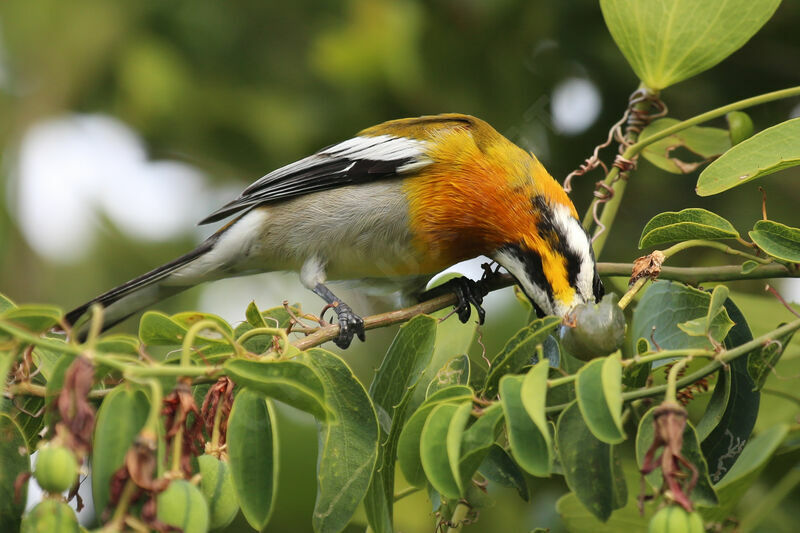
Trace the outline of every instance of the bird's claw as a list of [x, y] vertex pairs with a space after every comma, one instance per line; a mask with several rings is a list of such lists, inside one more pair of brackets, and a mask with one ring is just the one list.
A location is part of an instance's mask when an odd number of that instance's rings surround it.
[[421, 299], [427, 299], [450, 292], [455, 294], [457, 301], [454, 307], [459, 320], [463, 323], [467, 322], [471, 314], [471, 305], [474, 306], [478, 315], [479, 323], [483, 325], [485, 318], [485, 311], [482, 306], [483, 298], [489, 293], [485, 285], [481, 282], [477, 282], [466, 277], [462, 276], [450, 280], [445, 283], [422, 294]]
[[346, 303], [339, 302], [334, 309], [337, 314], [340, 329], [337, 337], [333, 341], [339, 348], [344, 349], [348, 348], [351, 343], [354, 336], [357, 336], [362, 342], [365, 341], [365, 335], [364, 322], [362, 318], [353, 312], [353, 311]]

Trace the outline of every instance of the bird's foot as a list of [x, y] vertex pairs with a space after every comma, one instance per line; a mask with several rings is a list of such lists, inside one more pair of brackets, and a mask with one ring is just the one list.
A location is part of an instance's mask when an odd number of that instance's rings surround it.
[[482, 280], [477, 282], [466, 277], [462, 276], [450, 280], [443, 284], [424, 292], [420, 297], [421, 300], [426, 300], [443, 294], [452, 293], [456, 294], [457, 302], [454, 308], [457, 315], [462, 323], [466, 323], [471, 315], [471, 305], [475, 307], [478, 315], [479, 323], [483, 325], [485, 318], [485, 311], [482, 306], [483, 298], [489, 293], [486, 287]]
[[344, 302], [338, 301], [333, 309], [337, 313], [340, 330], [338, 335], [333, 341], [339, 348], [344, 349], [348, 348], [351, 343], [354, 336], [357, 336], [362, 342], [365, 341], [365, 333], [364, 322], [362, 318], [353, 312], [349, 305], [345, 304]]

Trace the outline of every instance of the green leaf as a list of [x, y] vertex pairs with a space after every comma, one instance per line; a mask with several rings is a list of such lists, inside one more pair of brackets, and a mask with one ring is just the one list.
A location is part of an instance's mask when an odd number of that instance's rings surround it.
[[511, 451], [514, 458], [521, 467], [532, 475], [540, 477], [547, 477], [551, 473], [554, 453], [552, 448], [548, 425], [545, 419], [543, 426], [539, 426], [531, 417], [523, 404], [522, 396], [523, 376], [504, 376], [500, 382], [500, 399], [505, 417]]
[[321, 378], [324, 387], [326, 404], [333, 415], [318, 422], [319, 434], [319, 446], [317, 468], [318, 488], [312, 523], [316, 532], [338, 532], [345, 528], [366, 494], [378, 458], [379, 440], [379, 427], [374, 407], [365, 389], [342, 359], [327, 350], [315, 348], [302, 354], [302, 360], [316, 371]]
[[800, 164], [800, 118], [795, 118], [766, 129], [734, 146], [702, 171], [697, 182], [696, 191], [699, 196], [711, 196], [786, 168]]
[[381, 427], [381, 446], [377, 469], [373, 476], [365, 502], [365, 508], [370, 525], [375, 533], [391, 532], [393, 517], [394, 477], [397, 446], [401, 431], [405, 422], [410, 401], [424, 371], [430, 363], [433, 354], [437, 328], [437, 320], [429, 316], [419, 315], [401, 327], [382, 362], [369, 390], [377, 411], [387, 420], [388, 427]]
[[[689, 495], [693, 502], [711, 506], [717, 505], [718, 500], [709, 476], [707, 463], [701, 451], [699, 439], [692, 424], [687, 420], [683, 433], [683, 445], [681, 449], [682, 455], [697, 469], [698, 475], [697, 484]], [[641, 419], [638, 428], [636, 440], [636, 457], [640, 469], [644, 462], [645, 455], [654, 441], [654, 412], [657, 407], [652, 407]], [[660, 490], [663, 482], [662, 473], [660, 467], [644, 477], [653, 488]]]
[[487, 398], [493, 398], [497, 393], [500, 378], [507, 374], [519, 373], [524, 367], [534, 364], [538, 361], [537, 346], [543, 344], [550, 333], [556, 329], [561, 323], [561, 317], [547, 316], [540, 319], [536, 319], [516, 333], [506, 344], [502, 350], [493, 358], [491, 368], [487, 377], [483, 395]]
[[638, 77], [646, 86], [654, 90], [660, 90], [711, 68], [741, 47], [764, 25], [779, 5], [780, 0], [764, 0], [757, 2], [746, 0], [729, 0], [722, 2], [697, 2], [693, 0], [601, 0], [600, 4], [606, 24], [614, 40]]
[[145, 394], [140, 390], [121, 385], [113, 390], [103, 401], [98, 411], [95, 425], [91, 460], [92, 482], [92, 493], [95, 507], [98, 517], [105, 510], [109, 503], [110, 491], [110, 484], [113, 474], [123, 465], [126, 453], [145, 424], [149, 411], [149, 402]]
[[[728, 131], [718, 128], [694, 126], [680, 131], [653, 143], [645, 147], [641, 153], [643, 157], [659, 168], [675, 174], [689, 174], [705, 163], [723, 153], [731, 147], [731, 139]], [[643, 140], [681, 122], [672, 118], [660, 118], [643, 129], [638, 140]], [[673, 155], [672, 151], [678, 148], [683, 148], [699, 156], [699, 161], [684, 161]]]
[[[148, 345], [161, 346], [181, 346], [188, 330], [193, 324], [201, 320], [211, 320], [220, 326], [224, 331], [232, 333], [228, 324], [215, 315], [190, 312], [177, 314], [171, 317], [156, 311], [147, 311], [141, 318], [139, 329], [139, 336], [142, 342]], [[209, 357], [234, 354], [234, 348], [214, 330], [205, 330], [196, 336], [193, 348], [205, 357]]]
[[0, 531], [12, 533], [19, 531], [21, 518], [26, 506], [28, 484], [27, 480], [20, 488], [21, 497], [17, 498], [15, 494], [15, 487], [18, 476], [30, 473], [30, 458], [25, 437], [18, 425], [7, 414], [0, 414]]
[[577, 404], [573, 403], [562, 412], [558, 420], [556, 434], [557, 445], [563, 471], [568, 486], [586, 508], [601, 521], [607, 520], [613, 510], [623, 507], [627, 498], [627, 490], [618, 457], [616, 457], [615, 447], [597, 439], [586, 424]]
[[321, 377], [312, 365], [296, 360], [270, 360], [256, 361], [237, 358], [226, 361], [223, 367], [226, 374], [236, 383], [309, 413], [320, 420], [324, 420], [331, 415], [330, 406], [326, 404], [325, 391]]
[[[632, 388], [639, 388], [645, 386], [652, 367], [652, 363], [648, 363], [631, 365], [623, 369], [622, 383], [627, 387]], [[636, 355], [641, 355], [650, 351], [650, 345], [646, 338], [639, 338], [634, 347]]]
[[437, 372], [433, 379], [428, 385], [426, 393], [426, 398], [439, 390], [452, 385], [468, 385], [470, 378], [470, 361], [468, 355], [464, 354], [454, 357], [447, 361], [443, 367]]
[[727, 335], [734, 324], [730, 319], [724, 307], [724, 302], [728, 299], [729, 289], [725, 286], [719, 285], [714, 288], [711, 296], [708, 310], [705, 317], [702, 317], [677, 324], [678, 328], [691, 336], [710, 336], [717, 342], [721, 342]]
[[733, 111], [726, 114], [726, 120], [728, 124], [731, 143], [731, 145], [735, 145], [751, 137], [754, 131], [754, 125], [749, 115], [742, 111]]
[[621, 358], [619, 352], [607, 357], [594, 359], [581, 368], [576, 377], [576, 391], [579, 408], [590, 430], [599, 440], [611, 444], [619, 443], [625, 440], [621, 417], [622, 405], [621, 378]]
[[[451, 313], [451, 309], [443, 309], [430, 315], [438, 321], [433, 355], [429, 364], [420, 379], [421, 386], [417, 387], [408, 407], [413, 411], [417, 408], [426, 400], [427, 384], [434, 380], [437, 372], [448, 361], [454, 357], [468, 352], [478, 327], [477, 321], [471, 320], [466, 323], [461, 323], [456, 317], [452, 316], [445, 320], [441, 320], [446, 316]], [[453, 276], [443, 276], [436, 284], [444, 283]], [[474, 316], [475, 311], [473, 306], [472, 311]]]
[[423, 428], [419, 444], [421, 462], [427, 478], [436, 490], [448, 499], [457, 499], [462, 495], [463, 487], [459, 468], [461, 436], [471, 410], [472, 402], [468, 401], [458, 405], [447, 403], [442, 403], [434, 407], [428, 416]]
[[10, 299], [1, 293], [0, 294], [0, 313], [3, 313], [8, 310], [16, 307], [16, 304]]
[[[745, 444], [749, 438], [758, 416], [760, 397], [747, 370], [748, 363], [746, 357], [740, 357], [731, 362], [726, 369], [720, 371], [716, 387], [725, 387], [730, 389], [724, 411], [719, 421], [702, 441], [702, 451], [708, 463], [710, 478], [715, 483], [722, 479], [735, 463]], [[738, 308], [730, 298], [725, 303], [725, 309], [735, 324], [724, 341], [725, 348], [729, 350], [749, 341], [753, 338], [746, 321]], [[703, 434], [709, 428], [703, 427]]]
[[706, 349], [714, 348], [705, 336], [690, 336], [676, 325], [692, 320], [707, 317], [711, 296], [706, 292], [677, 282], [657, 281], [650, 285], [638, 303], [633, 319], [631, 331], [631, 339], [648, 338], [652, 337], [656, 344], [663, 349], [699, 348]]
[[789, 333], [789, 334], [777, 339], [773, 339], [765, 345], [758, 348], [751, 352], [747, 358], [747, 370], [754, 383], [755, 390], [761, 390], [770, 374], [778, 363], [786, 347], [792, 339], [794, 332]]
[[245, 313], [246, 321], [255, 328], [261, 328], [268, 327], [262, 315], [255, 302], [256, 301], [251, 301], [246, 309]]
[[473, 391], [469, 387], [461, 385], [454, 385], [438, 391], [429, 398], [409, 417], [400, 434], [397, 447], [398, 462], [405, 479], [413, 486], [422, 487], [427, 483], [420, 456], [420, 444], [422, 432], [426, 421], [433, 408], [443, 403], [459, 404], [473, 399]]
[[749, 232], [750, 239], [762, 250], [769, 255], [780, 260], [796, 263], [800, 263], [800, 229], [788, 226], [775, 222], [767, 220], [762, 220], [755, 223], [754, 230]]
[[742, 274], [747, 274], [751, 272], [760, 266], [758, 262], [752, 260], [748, 260], [741, 264], [741, 270]]
[[31, 333], [38, 334], [45, 332], [57, 324], [63, 313], [58, 307], [45, 305], [24, 305], [8, 309], [0, 315], [0, 321], [10, 323]]
[[245, 388], [236, 395], [228, 420], [227, 443], [230, 471], [239, 505], [246, 520], [255, 529], [260, 531], [265, 528], [273, 511], [277, 489], [279, 469], [279, 442], [274, 409], [270, 401], [258, 392]]
[[100, 352], [131, 355], [139, 357], [139, 353], [140, 343], [138, 338], [132, 335], [124, 334], [113, 334], [106, 335], [98, 339], [95, 345], [95, 349]]
[[669, 211], [661, 213], [652, 218], [644, 227], [638, 245], [640, 249], [671, 242], [695, 239], [720, 239], [737, 238], [739, 234], [733, 226], [725, 219], [707, 210], [698, 208], [688, 208], [678, 212]]
[[500, 424], [503, 419], [503, 409], [500, 402], [496, 402], [484, 409], [480, 417], [462, 434], [460, 472], [462, 480], [470, 479], [485, 459], [491, 447], [495, 442]]
[[495, 442], [489, 448], [485, 459], [479, 468], [479, 472], [490, 481], [497, 483], [504, 487], [516, 489], [521, 498], [525, 501], [529, 501], [529, 493], [524, 473], [503, 448]]
[[[614, 511], [606, 521], [602, 522], [583, 505], [575, 494], [570, 492], [562, 496], [556, 503], [556, 510], [562, 518], [567, 530], [571, 533], [618, 533], [622, 532], [641, 533], [648, 531], [649, 522], [654, 513], [655, 504], [646, 502], [644, 515], [640, 514], [636, 498], [631, 499], [624, 507]], [[635, 485], [629, 482], [630, 489], [635, 491], [639, 488], [638, 478]]]
[[739, 459], [724, 478], [715, 487], [719, 500], [719, 506], [709, 509], [700, 509], [705, 521], [721, 521], [725, 519], [744, 495], [767, 464], [778, 447], [784, 440], [788, 433], [788, 428], [784, 425], [776, 425], [761, 433], [754, 438], [744, 448]]

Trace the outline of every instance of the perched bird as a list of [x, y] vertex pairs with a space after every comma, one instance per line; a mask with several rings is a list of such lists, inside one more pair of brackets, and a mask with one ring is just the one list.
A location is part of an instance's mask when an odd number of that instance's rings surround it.
[[[355, 334], [364, 341], [364, 321], [326, 286], [327, 280], [350, 280], [392, 287], [409, 296], [420, 296], [432, 275], [458, 262], [481, 255], [491, 257], [514, 277], [540, 314], [565, 315], [573, 306], [601, 298], [603, 291], [589, 237], [578, 220], [576, 210], [566, 193], [534, 156], [515, 145], [482, 120], [461, 113], [392, 120], [366, 129], [356, 136], [265, 175], [244, 190], [240, 196], [199, 222], [204, 225], [238, 215], [191, 252], [101, 295], [68, 313], [65, 319], [73, 325], [95, 301], [105, 308], [103, 328], [108, 328], [145, 307], [204, 281], [269, 271], [298, 271], [303, 285], [334, 306], [341, 330], [335, 344], [347, 348]], [[479, 308], [484, 292], [478, 284], [463, 277], [444, 286], [457, 293], [460, 319], [467, 321], [471, 302]]]

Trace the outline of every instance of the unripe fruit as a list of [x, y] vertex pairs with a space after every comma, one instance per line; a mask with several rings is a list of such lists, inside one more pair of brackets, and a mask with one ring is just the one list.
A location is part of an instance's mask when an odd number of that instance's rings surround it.
[[74, 485], [78, 472], [78, 464], [74, 454], [70, 449], [58, 445], [48, 444], [39, 449], [36, 462], [34, 475], [40, 487], [47, 492], [60, 493], [69, 489]]
[[80, 530], [75, 513], [68, 505], [60, 501], [53, 499], [44, 499], [23, 519], [20, 531], [22, 533], [79, 533]]
[[658, 511], [651, 519], [649, 524], [648, 533], [704, 533], [705, 529], [700, 514], [696, 512], [689, 513], [682, 507], [678, 505], [671, 505]]
[[729, 135], [731, 140], [731, 144], [735, 145], [745, 140], [753, 135], [754, 127], [752, 120], [746, 113], [739, 111], [734, 111], [727, 114], [726, 117], [729, 128]]
[[239, 506], [236, 496], [231, 472], [226, 462], [222, 461], [211, 455], [204, 454], [197, 458], [201, 477], [201, 483], [200, 488], [208, 504], [210, 523], [210, 529], [222, 529], [232, 522], [239, 510]]
[[618, 299], [617, 295], [612, 293], [605, 296], [599, 304], [587, 303], [576, 306], [568, 316], [568, 320], [575, 323], [573, 328], [568, 325], [562, 325], [559, 334], [562, 346], [576, 358], [586, 361], [596, 357], [607, 355], [617, 350], [624, 343], [625, 331], [625, 320], [623, 310], [617, 305]]
[[208, 507], [202, 494], [198, 488], [186, 480], [174, 480], [169, 485], [166, 490], [159, 494], [157, 500], [157, 518], [164, 523], [179, 528], [185, 533], [206, 533], [209, 528], [209, 516]]

